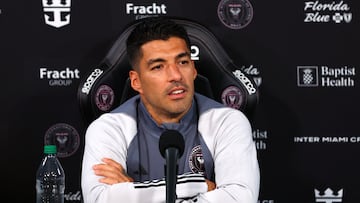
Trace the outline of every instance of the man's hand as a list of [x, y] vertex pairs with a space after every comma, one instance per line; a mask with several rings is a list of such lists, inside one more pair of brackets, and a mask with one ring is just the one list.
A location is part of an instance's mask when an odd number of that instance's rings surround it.
[[208, 192], [213, 190], [216, 189], [216, 184], [215, 183], [211, 181], [206, 179], [206, 182], [208, 186]]
[[102, 160], [104, 163], [94, 165], [93, 168], [95, 174], [99, 176], [103, 176], [104, 177], [98, 180], [102, 183], [113, 185], [111, 184], [113, 184], [125, 182], [133, 182], [133, 179], [127, 175], [122, 166], [122, 165], [111, 159], [107, 158], [103, 158]]

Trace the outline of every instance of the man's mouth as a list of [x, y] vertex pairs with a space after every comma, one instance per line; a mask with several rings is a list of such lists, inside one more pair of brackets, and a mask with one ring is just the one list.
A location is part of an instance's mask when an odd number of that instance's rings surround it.
[[175, 90], [171, 92], [170, 91], [170, 95], [176, 95], [186, 92], [183, 90]]

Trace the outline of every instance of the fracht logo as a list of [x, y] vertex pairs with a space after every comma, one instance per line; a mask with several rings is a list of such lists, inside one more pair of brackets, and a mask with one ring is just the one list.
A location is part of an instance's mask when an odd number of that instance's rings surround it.
[[71, 0], [42, 0], [43, 9], [44, 13], [45, 23], [51, 26], [58, 28], [62, 27], [69, 24], [70, 22], [70, 16]]

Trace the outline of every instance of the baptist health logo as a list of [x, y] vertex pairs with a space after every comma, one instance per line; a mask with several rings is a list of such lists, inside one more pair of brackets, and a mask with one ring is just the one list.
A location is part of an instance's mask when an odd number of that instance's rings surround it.
[[268, 131], [266, 130], [255, 129], [252, 133], [253, 141], [254, 139], [255, 145], [257, 150], [266, 150], [267, 148], [267, 141], [269, 136], [268, 135]]
[[317, 66], [297, 66], [297, 85], [300, 87], [319, 87], [317, 86], [326, 87], [355, 87], [355, 82], [354, 78], [356, 74], [355, 71], [355, 67], [351, 67], [345, 66], [339, 67]]
[[316, 189], [314, 190], [315, 194], [315, 198], [316, 202], [329, 203], [343, 202], [342, 201], [343, 193], [343, 189], [339, 190], [335, 196], [335, 193], [329, 188], [327, 188], [323, 194], [324, 195], [321, 195], [319, 190]]
[[43, 9], [44, 13], [45, 23], [51, 26], [58, 28], [62, 27], [69, 24], [70, 20], [71, 0], [42, 0]]

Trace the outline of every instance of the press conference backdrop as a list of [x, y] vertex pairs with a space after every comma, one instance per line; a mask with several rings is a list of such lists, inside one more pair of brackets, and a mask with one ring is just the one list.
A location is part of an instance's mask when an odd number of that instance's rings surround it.
[[231, 0], [131, 1], [110, 0], [106, 1], [84, 0], [39, 0], [25, 1], [1, 0], [0, 7], [1, 127], [1, 174], [3, 182], [1, 198], [10, 198], [12, 202], [35, 202], [35, 174], [41, 159], [43, 146], [46, 142], [58, 144], [60, 160], [66, 173], [66, 202], [81, 202], [80, 183], [81, 162], [86, 126], [83, 122], [77, 102], [77, 90], [80, 80], [102, 60], [116, 38], [129, 22], [149, 16], [177, 16], [194, 20], [204, 25], [214, 33], [235, 63], [244, 71], [253, 76], [260, 88], [260, 100], [252, 120], [253, 136], [256, 143], [261, 171], [261, 185], [258, 203], [282, 203], [297, 202], [301, 203], [332, 202], [354, 203], [360, 201], [360, 123], [357, 117], [360, 113], [359, 77], [360, 59], [359, 51], [360, 43], [359, 1], [353, 0], [283, 0], [275, 1]]

